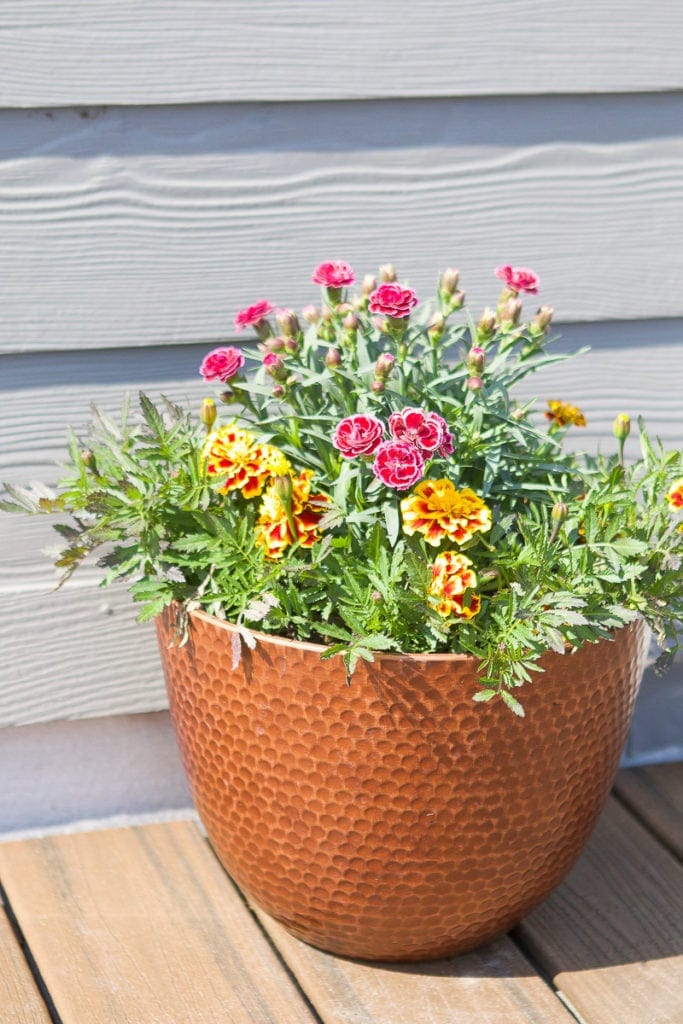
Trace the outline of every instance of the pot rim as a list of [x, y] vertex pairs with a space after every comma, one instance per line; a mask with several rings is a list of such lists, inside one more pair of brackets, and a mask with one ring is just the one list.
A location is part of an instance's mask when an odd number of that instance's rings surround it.
[[[478, 659], [471, 655], [465, 653], [447, 652], [390, 652], [373, 652], [375, 661], [404, 661], [408, 659], [417, 661], [442, 662], [451, 662], [455, 661], [476, 663]], [[267, 634], [245, 626], [257, 641], [280, 647], [289, 648], [296, 647], [297, 649], [320, 653], [327, 651], [328, 646], [307, 641], [294, 640], [274, 634]], [[235, 624], [212, 615], [200, 609], [191, 609], [188, 614], [191, 619], [195, 618], [223, 629], [232, 634], [238, 631]]]
[[[390, 652], [373, 652], [374, 661], [402, 661], [409, 660], [433, 663], [446, 662], [460, 662], [478, 664], [480, 660], [471, 654], [452, 652]], [[277, 647], [290, 648], [294, 647], [300, 650], [321, 653], [328, 650], [328, 646], [307, 641], [294, 640], [274, 634], [268, 634], [246, 627], [257, 641]], [[195, 618], [218, 627], [232, 634], [238, 631], [234, 623], [219, 618], [200, 609], [193, 609], [188, 612], [190, 618]], [[613, 642], [622, 630], [626, 630], [643, 619], [639, 617], [635, 622], [611, 631], [611, 636], [597, 641], [595, 646], [607, 642]], [[550, 650], [545, 651], [540, 658], [545, 659], [551, 654], [561, 658], [573, 654], [575, 649], [565, 649], [564, 654]]]

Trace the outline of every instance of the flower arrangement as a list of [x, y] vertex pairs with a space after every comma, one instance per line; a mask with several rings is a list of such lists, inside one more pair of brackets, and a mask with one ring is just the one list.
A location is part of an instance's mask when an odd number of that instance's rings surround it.
[[146, 620], [174, 601], [185, 609], [197, 607], [236, 623], [243, 642], [253, 646], [252, 623], [265, 632], [326, 644], [323, 657], [343, 656], [350, 677], [360, 657], [372, 661], [376, 652], [463, 652], [481, 663], [479, 702], [499, 697], [518, 715], [524, 712], [512, 690], [530, 679], [544, 650], [563, 652], [603, 637], [640, 615], [651, 625], [669, 659], [676, 648], [682, 608], [681, 575], [683, 469], [680, 451], [664, 451], [640, 423], [640, 458], [624, 457], [631, 421], [623, 414], [614, 422], [615, 452], [604, 456], [564, 452], [563, 436], [587, 423], [579, 407], [553, 398], [539, 417], [532, 403], [516, 401], [513, 388], [521, 379], [567, 356], [551, 354], [551, 308], [543, 306], [525, 322], [521, 296], [538, 294], [539, 282], [534, 271], [505, 265], [494, 271], [503, 284], [496, 305], [474, 321], [466, 315], [457, 270], [440, 274], [435, 302], [423, 305], [388, 264], [357, 286], [351, 265], [333, 260], [317, 266], [311, 280], [321, 288], [321, 302], [297, 314], [263, 299], [236, 314], [235, 329], [253, 329], [256, 345], [219, 347], [206, 355], [199, 371], [218, 397], [205, 399], [197, 416], [164, 399], [158, 406], [141, 393], [139, 418], [126, 408], [118, 425], [97, 411], [88, 437], [70, 439], [70, 467], [56, 494], [8, 487], [4, 509], [70, 513], [71, 523], [56, 527], [67, 543], [56, 563], [66, 578], [93, 551], [102, 548], [103, 585], [124, 577]]

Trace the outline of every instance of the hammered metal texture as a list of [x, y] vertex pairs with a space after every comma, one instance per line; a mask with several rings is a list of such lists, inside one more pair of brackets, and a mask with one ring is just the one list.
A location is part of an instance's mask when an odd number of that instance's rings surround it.
[[571, 867], [591, 833], [614, 778], [642, 672], [647, 631], [641, 622], [620, 631], [613, 642], [605, 641], [562, 656], [550, 653], [543, 662], [546, 672], [520, 692], [527, 716], [521, 721], [499, 702], [475, 705], [476, 673], [472, 660], [459, 655], [379, 656], [373, 664], [361, 662], [349, 686], [340, 659], [320, 661], [320, 648], [260, 635], [254, 652], [244, 649], [240, 667], [232, 671], [232, 627], [200, 612], [191, 615], [190, 641], [183, 647], [171, 646], [175, 616], [171, 608], [156, 623], [176, 734], [197, 810], [220, 861], [250, 899], [304, 940], [332, 952], [365, 959], [420, 960], [463, 952], [510, 928], [555, 887]]

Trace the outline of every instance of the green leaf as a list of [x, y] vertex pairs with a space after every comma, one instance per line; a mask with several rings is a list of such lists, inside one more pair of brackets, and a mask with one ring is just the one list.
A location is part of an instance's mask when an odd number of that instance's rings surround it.
[[392, 502], [386, 502], [383, 507], [384, 519], [389, 543], [393, 548], [399, 536], [400, 528], [400, 521], [399, 510], [396, 504]]
[[525, 717], [524, 707], [516, 700], [508, 690], [501, 690], [501, 697], [508, 708], [516, 715], [521, 718]]

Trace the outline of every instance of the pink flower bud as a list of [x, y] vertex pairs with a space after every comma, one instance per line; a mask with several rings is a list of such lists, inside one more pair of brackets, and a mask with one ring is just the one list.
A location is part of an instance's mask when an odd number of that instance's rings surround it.
[[478, 377], [484, 370], [486, 359], [486, 354], [484, 349], [478, 346], [473, 346], [470, 350], [467, 356], [467, 367], [471, 374]]
[[499, 309], [499, 319], [501, 326], [509, 328], [518, 324], [521, 316], [522, 308], [522, 302], [517, 298], [509, 298], [503, 303]]
[[342, 320], [342, 324], [345, 329], [349, 331], [354, 331], [357, 329], [359, 321], [357, 315], [352, 311], [346, 314]]
[[373, 392], [378, 394], [383, 392], [385, 389], [385, 383], [381, 380], [373, 380], [371, 384], [371, 389]]
[[496, 316], [494, 312], [488, 308], [485, 308], [478, 322], [476, 332], [476, 338], [477, 342], [485, 342], [491, 340], [495, 332], [496, 320]]
[[335, 348], [330, 348], [325, 355], [325, 362], [327, 367], [331, 369], [339, 367], [342, 362], [342, 357], [340, 351]]
[[284, 341], [284, 347], [286, 352], [290, 354], [296, 353], [299, 349], [299, 345], [295, 337], [286, 337]]
[[446, 324], [444, 317], [439, 312], [432, 315], [429, 321], [428, 328], [428, 334], [431, 339], [438, 341], [443, 335]]
[[315, 305], [310, 304], [304, 307], [302, 311], [302, 315], [305, 321], [310, 324], [316, 324], [320, 319], [320, 312]]
[[268, 353], [263, 360], [263, 366], [271, 377], [277, 381], [285, 381], [288, 375], [288, 371], [282, 358], [278, 355], [274, 353]]
[[290, 309], [276, 309], [276, 320], [284, 337], [293, 337], [299, 332], [300, 328], [299, 322], [295, 312]]
[[467, 381], [467, 386], [469, 390], [474, 391], [478, 391], [482, 389], [483, 385], [483, 380], [478, 376], [470, 376]]
[[453, 268], [447, 268], [442, 274], [440, 280], [440, 294], [447, 296], [453, 295], [457, 286], [459, 278], [459, 272]]
[[369, 274], [364, 276], [362, 284], [362, 295], [367, 296], [377, 289], [377, 281], [374, 275]]
[[378, 357], [375, 364], [374, 375], [376, 380], [385, 380], [391, 372], [395, 361], [395, 356], [389, 352], [383, 352]]
[[285, 388], [281, 385], [278, 384], [273, 387], [271, 392], [272, 396], [276, 398], [282, 398], [285, 394]]
[[380, 266], [379, 273], [380, 281], [384, 283], [392, 283], [396, 281], [397, 277], [395, 269], [391, 263]]
[[538, 310], [535, 316], [532, 320], [529, 326], [529, 331], [532, 336], [536, 336], [545, 334], [552, 320], [554, 310], [547, 306], [541, 306]]
[[285, 339], [281, 337], [269, 337], [258, 347], [262, 350], [273, 353], [278, 353], [284, 351], [285, 347]]

